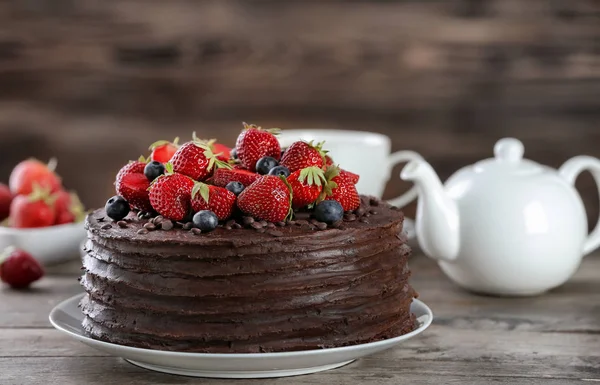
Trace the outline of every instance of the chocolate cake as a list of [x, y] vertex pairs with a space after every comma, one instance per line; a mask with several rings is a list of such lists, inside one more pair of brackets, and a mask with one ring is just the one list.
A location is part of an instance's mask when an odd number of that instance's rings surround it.
[[410, 250], [402, 230], [404, 216], [402, 212], [376, 199], [361, 196], [361, 206], [342, 220], [329, 226], [298, 212], [295, 219], [275, 224], [239, 216], [222, 223], [213, 232], [202, 234], [189, 223], [179, 223], [159, 217], [142, 219], [132, 212], [121, 221], [112, 221], [102, 209], [89, 214], [86, 223], [89, 238], [83, 263], [85, 271], [81, 282], [87, 293], [80, 304], [85, 317], [83, 324], [86, 333], [95, 339], [136, 347], [187, 352], [234, 353], [292, 351], [335, 347], [366, 343], [402, 335], [414, 330], [415, 320], [409, 308], [416, 294], [407, 281], [410, 275], [407, 263]]

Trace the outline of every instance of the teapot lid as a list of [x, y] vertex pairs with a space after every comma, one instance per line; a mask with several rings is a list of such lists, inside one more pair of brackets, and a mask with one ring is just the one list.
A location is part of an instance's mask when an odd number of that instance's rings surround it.
[[514, 138], [503, 138], [496, 143], [494, 147], [494, 158], [486, 159], [478, 162], [474, 164], [474, 172], [495, 172], [522, 175], [530, 175], [544, 171], [544, 167], [537, 163], [527, 159], [523, 159], [524, 149], [522, 142]]

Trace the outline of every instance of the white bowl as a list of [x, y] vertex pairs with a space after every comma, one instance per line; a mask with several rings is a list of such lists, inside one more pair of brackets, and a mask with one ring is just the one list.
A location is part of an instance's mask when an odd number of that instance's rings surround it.
[[0, 226], [0, 251], [9, 246], [13, 246], [24, 250], [28, 252], [40, 262], [44, 265], [48, 265], [78, 258], [80, 245], [87, 235], [82, 221], [78, 223], [66, 224], [40, 228], [20, 229]]

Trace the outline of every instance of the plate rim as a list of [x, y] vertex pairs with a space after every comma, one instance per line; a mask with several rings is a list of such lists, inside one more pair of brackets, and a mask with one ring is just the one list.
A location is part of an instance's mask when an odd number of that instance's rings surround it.
[[59, 331], [67, 334], [83, 343], [86, 340], [98, 345], [110, 348], [118, 348], [133, 353], [152, 355], [158, 356], [166, 354], [176, 358], [231, 359], [229, 360], [246, 359], [269, 359], [294, 358], [313, 355], [342, 353], [358, 349], [375, 348], [381, 345], [391, 344], [409, 339], [422, 333], [432, 324], [434, 316], [430, 307], [424, 302], [416, 298], [413, 299], [413, 306], [416, 302], [426, 313], [419, 317], [424, 319], [422, 325], [411, 332], [388, 339], [360, 344], [330, 348], [295, 351], [258, 353], [205, 353], [185, 352], [161, 350], [141, 348], [124, 345], [93, 339], [82, 334], [76, 333], [63, 327], [54, 319], [58, 311], [63, 311], [62, 308], [75, 301], [79, 301], [86, 293], [79, 293], [64, 300], [55, 305], [49, 314], [48, 319], [52, 326]]

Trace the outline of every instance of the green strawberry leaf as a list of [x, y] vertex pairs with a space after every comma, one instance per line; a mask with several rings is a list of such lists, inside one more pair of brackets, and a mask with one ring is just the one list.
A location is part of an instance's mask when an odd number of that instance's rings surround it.
[[173, 174], [174, 173], [173, 164], [170, 162], [168, 162], [164, 164], [165, 168], [165, 175]]
[[192, 191], [191, 196], [194, 200], [198, 193], [199, 193], [203, 200], [207, 203], [209, 203], [210, 191], [209, 187], [207, 184], [200, 182], [195, 182]]

